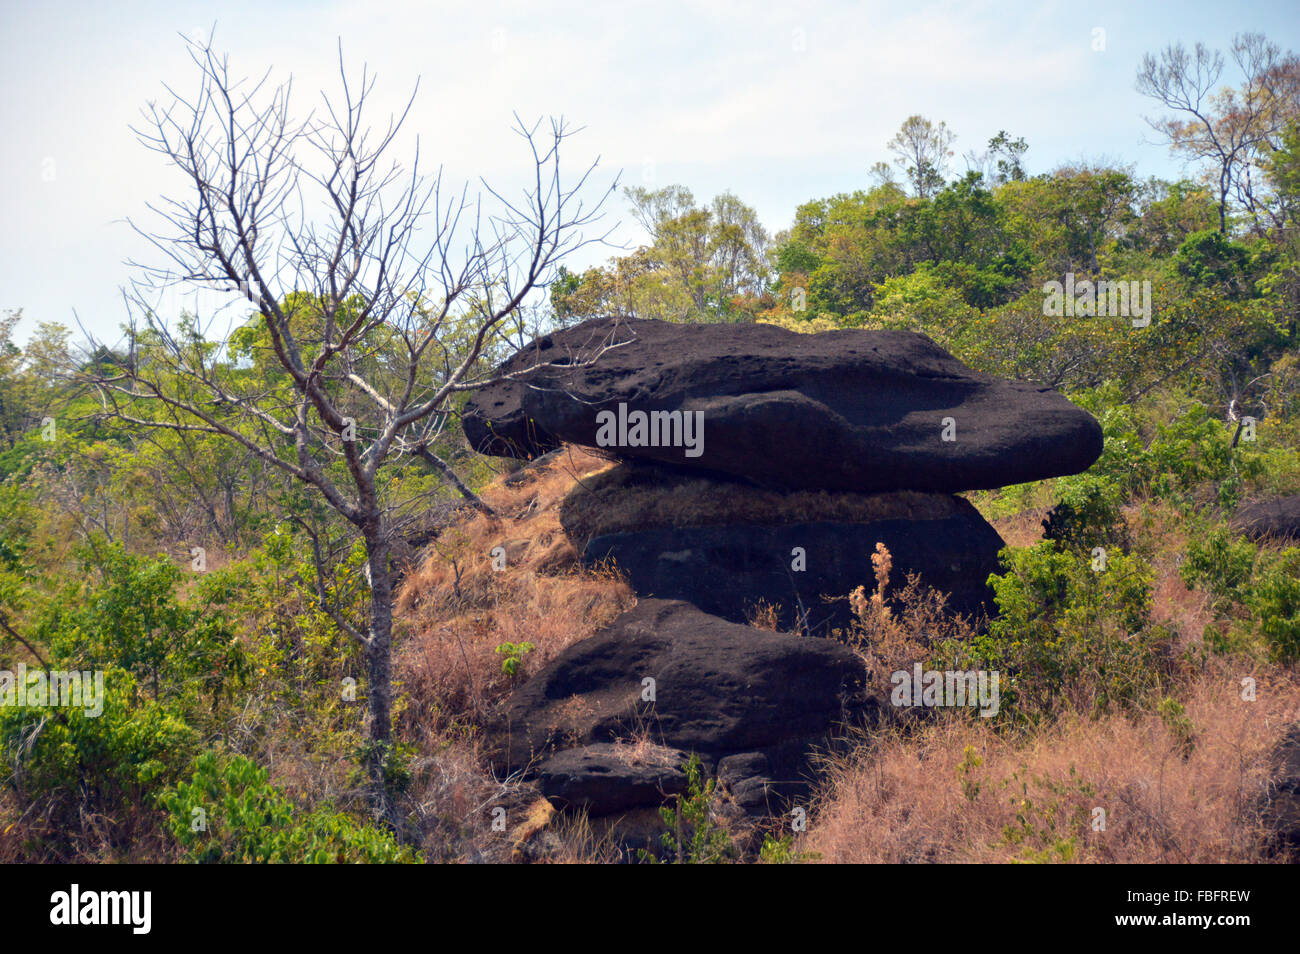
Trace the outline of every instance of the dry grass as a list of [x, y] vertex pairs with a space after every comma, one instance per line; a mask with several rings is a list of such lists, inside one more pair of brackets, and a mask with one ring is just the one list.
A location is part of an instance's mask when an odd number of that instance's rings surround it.
[[[1254, 672], [1225, 660], [1191, 677], [1182, 694], [1194, 745], [1184, 758], [1184, 730], [1155, 714], [1094, 720], [1071, 716], [1025, 737], [1002, 735], [980, 720], [946, 713], [911, 732], [887, 731], [832, 767], [829, 783], [801, 849], [819, 853], [825, 861], [858, 863], [1043, 861], [1201, 863], [1264, 861], [1260, 805], [1271, 772], [1274, 747], [1300, 716], [1300, 685], [1287, 674]], [[1247, 674], [1259, 680], [1257, 702], [1242, 701], [1238, 685]], [[1105, 831], [1092, 830], [1096, 808], [1105, 809]]]
[[875, 581], [875, 588], [869, 595], [863, 585], [851, 592], [849, 599], [855, 619], [844, 638], [864, 659], [868, 686], [883, 698], [890, 694], [892, 673], [911, 670], [913, 663], [927, 660], [937, 645], [948, 640], [965, 641], [974, 635], [976, 627], [972, 621], [946, 610], [946, 596], [924, 585], [916, 574], [908, 574], [902, 587], [892, 588], [892, 555], [882, 543], [878, 543], [871, 558]]
[[[567, 450], [497, 479], [481, 494], [497, 515], [472, 514], [444, 529], [398, 588], [394, 610], [402, 635], [394, 665], [403, 696], [397, 717], [400, 736], [426, 753], [417, 762], [407, 805], [418, 829], [418, 839], [428, 860], [508, 861], [539, 860], [596, 860], [607, 850], [579, 821], [541, 816], [536, 792], [512, 779], [495, 779], [487, 769], [479, 729], [512, 688], [572, 644], [592, 634], [635, 603], [629, 587], [612, 573], [580, 569], [576, 551], [558, 523], [559, 502], [578, 480], [611, 464], [578, 448]], [[519, 666], [512, 677], [502, 669], [508, 654], [496, 650], [514, 643]]]
[[1048, 508], [1033, 508], [1009, 516], [993, 519], [989, 521], [1001, 536], [1007, 545], [1016, 548], [1031, 547], [1043, 538], [1043, 521], [1048, 513]]
[[[406, 731], [442, 733], [450, 726], [475, 723], [519, 681], [542, 666], [568, 646], [593, 634], [635, 603], [631, 589], [612, 573], [580, 569], [574, 548], [559, 524], [558, 503], [579, 479], [610, 464], [584, 451], [570, 449], [515, 476], [498, 479], [482, 496], [497, 512], [496, 518], [478, 514], [444, 531], [431, 546], [425, 560], [404, 580], [398, 592], [395, 611], [404, 632], [396, 668], [409, 702], [401, 717]], [[520, 662], [513, 678], [502, 670], [507, 654], [496, 650], [506, 643], [533, 647], [517, 654]]]

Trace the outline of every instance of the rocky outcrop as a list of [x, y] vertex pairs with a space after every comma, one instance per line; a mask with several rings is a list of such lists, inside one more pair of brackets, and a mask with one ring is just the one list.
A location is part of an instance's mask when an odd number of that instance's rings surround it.
[[687, 776], [684, 768], [689, 758], [689, 753], [649, 743], [632, 744], [625, 743], [599, 743], [556, 752], [537, 766], [535, 772], [541, 792], [560, 807], [584, 809], [594, 815], [603, 815], [649, 805], [657, 805], [668, 797], [687, 791]]
[[[655, 746], [697, 754], [711, 773], [730, 756], [745, 755], [747, 760], [731, 761], [735, 784], [751, 781], [762, 791], [750, 800], [763, 800], [774, 785], [797, 791], [809, 778], [808, 758], [843, 726], [870, 719], [879, 703], [865, 692], [862, 662], [849, 648], [829, 640], [802, 638], [727, 622], [681, 601], [644, 600], [601, 632], [568, 648], [514, 692], [493, 735], [500, 743], [492, 761], [501, 773], [521, 771], [543, 780], [543, 788], [568, 801], [602, 811], [630, 808], [640, 801], [657, 804], [679, 776], [654, 765], [636, 767], [626, 757], [636, 746], [598, 747], [619, 740], [643, 738]], [[757, 767], [754, 775], [735, 774], [747, 764]]]
[[[1096, 420], [1051, 389], [996, 379], [970, 370], [923, 335], [896, 331], [840, 331], [805, 336], [766, 325], [687, 325], [607, 317], [539, 338], [500, 368], [499, 381], [471, 397], [461, 419], [470, 444], [484, 453], [530, 459], [568, 442], [604, 449], [620, 465], [580, 479], [561, 507], [561, 525], [587, 565], [612, 565], [642, 600], [605, 630], [568, 648], [512, 694], [496, 729], [496, 769], [529, 774], [556, 803], [605, 817], [638, 816], [684, 789], [682, 763], [693, 754], [740, 810], [771, 813], [807, 789], [815, 752], [831, 743], [842, 727], [872, 720], [880, 703], [865, 690], [862, 660], [830, 635], [850, 625], [849, 593], [876, 583], [872, 557], [880, 544], [889, 551], [894, 594], [916, 573], [924, 586], [948, 594], [947, 610], [978, 618], [991, 608], [987, 578], [997, 571], [1001, 537], [958, 492], [1081, 472], [1101, 454], [1102, 432]], [[775, 607], [779, 623], [802, 637], [741, 624]]]
[[873, 582], [872, 554], [882, 542], [892, 554], [894, 589], [899, 591], [910, 573], [918, 575], [923, 584], [948, 595], [948, 611], [978, 618], [992, 609], [987, 577], [999, 570], [997, 555], [1004, 544], [999, 535], [966, 500], [948, 495], [907, 492], [884, 494], [778, 493], [728, 481], [689, 476], [649, 465], [621, 465], [577, 483], [561, 507], [561, 522], [588, 567], [612, 561], [639, 595], [684, 601], [734, 622], [747, 622], [760, 605], [777, 608], [779, 625], [824, 637], [852, 622], [848, 596], [856, 587]]
[[1279, 743], [1274, 754], [1275, 770], [1269, 781], [1263, 804], [1263, 820], [1268, 836], [1268, 848], [1280, 858], [1291, 863], [1300, 863], [1300, 724], [1289, 730]]
[[[905, 489], [948, 492], [997, 487], [1083, 471], [1101, 454], [1103, 436], [1096, 420], [1050, 388], [1000, 380], [971, 370], [923, 335], [902, 331], [845, 330], [803, 335], [768, 325], [694, 325], [602, 317], [538, 339], [501, 367], [500, 373], [517, 375], [474, 394], [461, 419], [470, 444], [483, 453], [530, 458], [566, 442], [606, 448], [624, 459], [656, 461], [696, 471], [724, 473], [772, 488], [875, 492]], [[638, 431], [636, 413], [662, 412]]]
[[1252, 539], [1272, 538], [1286, 542], [1300, 541], [1300, 495], [1252, 502], [1242, 505], [1231, 520], [1232, 527]]
[[962, 505], [950, 516], [928, 521], [886, 520], [860, 524], [817, 522], [771, 526], [738, 525], [652, 529], [603, 535], [592, 539], [581, 553], [588, 566], [612, 559], [637, 593], [658, 598], [688, 601], [704, 611], [735, 622], [746, 622], [763, 603], [776, 608], [779, 625], [821, 637], [849, 626], [853, 618], [847, 596], [858, 586], [872, 583], [871, 555], [877, 543], [883, 543], [892, 555], [896, 579], [903, 580], [908, 572], [917, 573], [926, 584], [949, 595], [948, 608], [963, 615], [984, 616], [992, 606], [986, 579], [999, 570], [997, 555], [1003, 544], [1000, 537], [967, 502], [953, 501]]

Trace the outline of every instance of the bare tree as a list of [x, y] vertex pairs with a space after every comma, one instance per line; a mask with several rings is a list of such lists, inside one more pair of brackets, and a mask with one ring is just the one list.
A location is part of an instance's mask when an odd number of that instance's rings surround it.
[[1265, 207], [1260, 195], [1261, 181], [1251, 173], [1261, 155], [1272, 151], [1285, 124], [1296, 116], [1300, 89], [1300, 61], [1256, 32], [1234, 36], [1229, 53], [1240, 74], [1240, 88], [1219, 88], [1225, 65], [1223, 54], [1198, 42], [1190, 52], [1180, 43], [1169, 45], [1157, 56], [1145, 55], [1137, 75], [1136, 89], [1157, 101], [1176, 115], [1148, 119], [1148, 123], [1176, 151], [1213, 164], [1221, 234], [1225, 233], [1229, 198], [1235, 194], [1258, 224]]
[[[561, 259], [588, 242], [581, 230], [595, 221], [615, 182], [590, 205], [581, 198], [596, 162], [568, 183], [560, 174], [560, 147], [572, 131], [562, 121], [518, 127], [535, 169], [521, 201], [510, 201], [483, 183], [494, 212], [466, 189], [444, 197], [440, 171], [430, 177], [421, 173], [418, 140], [410, 169], [389, 158], [412, 102], [377, 135], [364, 122], [375, 79], [364, 67], [358, 84], [350, 80], [340, 51], [341, 94], [301, 121], [291, 118], [292, 82], [231, 80], [227, 57], [214, 54], [211, 39], [187, 42], [200, 75], [197, 92], [187, 98], [169, 88], [167, 105], [149, 104], [136, 136], [180, 172], [185, 194], [149, 206], [158, 218], [149, 229], [132, 223], [165, 258], [165, 265], [142, 265], [128, 293], [130, 358], [121, 368], [94, 366], [88, 373], [108, 413], [138, 426], [220, 434], [308, 488], [364, 540], [370, 593], [368, 619], [350, 620], [325, 587], [327, 550], [314, 533], [320, 606], [363, 648], [368, 681], [367, 769], [373, 809], [391, 822], [395, 817], [383, 775], [391, 747], [392, 551], [396, 530], [384, 475], [401, 460], [421, 459], [470, 494], [432, 447], [461, 394], [495, 381], [489, 360], [532, 291], [547, 284]], [[156, 298], [177, 284], [240, 291], [255, 307], [248, 327], [271, 374], [253, 374], [230, 354], [231, 327], [215, 335], [213, 321], [171, 322], [156, 309]]]

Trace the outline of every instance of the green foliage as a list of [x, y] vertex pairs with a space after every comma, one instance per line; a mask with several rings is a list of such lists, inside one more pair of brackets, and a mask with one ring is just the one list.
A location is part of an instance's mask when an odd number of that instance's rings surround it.
[[979, 796], [982, 786], [980, 782], [973, 777], [973, 771], [983, 765], [983, 759], [976, 752], [973, 746], [968, 745], [964, 748], [962, 761], [957, 766], [956, 773], [961, 784], [964, 796], [968, 802], [974, 803]]
[[820, 860], [822, 856], [820, 852], [804, 852], [795, 847], [793, 835], [788, 833], [778, 836], [766, 832], [759, 853], [759, 862], [765, 864], [793, 864], [810, 863]]
[[1272, 658], [1283, 663], [1293, 663], [1300, 659], [1300, 548], [1288, 548], [1275, 556], [1268, 558], [1257, 572], [1246, 601], [1266, 640]]
[[1068, 863], [1078, 858], [1081, 839], [1088, 836], [1091, 818], [1091, 806], [1096, 804], [1097, 794], [1095, 787], [1081, 779], [1072, 764], [1068, 779], [1059, 780], [1048, 777], [1023, 777], [1022, 772], [1017, 772], [1003, 784], [1010, 786], [1019, 781], [1019, 792], [1012, 795], [1009, 800], [1016, 810], [1014, 823], [1003, 826], [1002, 843], [1019, 849], [1014, 862], [1035, 864]]
[[129, 823], [136, 814], [151, 811], [154, 796], [177, 779], [191, 759], [197, 743], [196, 733], [171, 710], [151, 700], [140, 698], [133, 676], [119, 669], [105, 671], [103, 709], [97, 716], [83, 707], [51, 706], [0, 706], [0, 745], [5, 757], [5, 781], [25, 804], [44, 814], [63, 840], [74, 838], [87, 814], [98, 814], [118, 823]]
[[1231, 298], [1242, 298], [1254, 292], [1254, 282], [1261, 270], [1252, 250], [1245, 244], [1233, 241], [1213, 227], [1190, 234], [1172, 258], [1176, 272], [1198, 287], [1219, 287]]
[[1121, 513], [1121, 506], [1124, 501], [1122, 489], [1118, 483], [1102, 475], [1087, 472], [1059, 479], [1055, 486], [1061, 500], [1048, 517], [1045, 537], [1060, 543], [1063, 548], [1078, 552], [1089, 552], [1098, 547], [1116, 547], [1127, 543], [1127, 535]]
[[1219, 613], [1225, 613], [1233, 603], [1245, 602], [1254, 569], [1257, 549], [1255, 545], [1231, 532], [1225, 525], [1206, 529], [1197, 528], [1188, 539], [1186, 554], [1179, 572], [1183, 581], [1189, 588], [1198, 586], [1207, 590], [1214, 600], [1213, 607]]
[[1189, 757], [1195, 747], [1195, 729], [1182, 703], [1171, 697], [1164, 697], [1157, 705], [1156, 709], [1163, 723], [1174, 738], [1177, 750], [1183, 758]]
[[[1176, 393], [1170, 396], [1173, 402], [1164, 419], [1145, 426], [1136, 408], [1122, 401], [1117, 386], [1112, 384], [1075, 396], [1078, 404], [1098, 416], [1104, 435], [1104, 453], [1086, 474], [1056, 481], [1065, 493], [1093, 495], [1092, 503], [1082, 502], [1097, 515], [1126, 498], [1142, 494], [1183, 506], [1195, 501], [1231, 508], [1240, 498], [1244, 485], [1262, 476], [1269, 451], [1245, 442], [1233, 446], [1235, 427], [1218, 420], [1207, 405]], [[1092, 481], [1107, 481], [1114, 486], [1098, 485], [1089, 490]], [[1142, 437], [1143, 428], [1154, 432], [1148, 441]]]
[[970, 645], [976, 665], [1003, 672], [1002, 709], [1022, 719], [1035, 719], [1059, 710], [1064, 703], [1095, 713], [1144, 703], [1161, 685], [1160, 645], [1169, 638], [1162, 628], [1151, 624], [1152, 568], [1139, 558], [1116, 550], [1108, 552], [1104, 569], [1093, 570], [1095, 563], [1083, 555], [1060, 550], [1050, 541], [1025, 549], [1002, 550], [1003, 574], [990, 577], [999, 611], [986, 635], [975, 638]]
[[512, 678], [518, 674], [519, 668], [525, 656], [535, 648], [534, 644], [530, 642], [523, 642], [517, 643], [505, 642], [495, 647], [495, 652], [503, 656], [501, 667], [503, 673]]
[[[705, 779], [701, 763], [697, 755], [692, 754], [684, 767], [687, 777], [687, 792], [676, 796], [672, 804], [661, 807], [660, 813], [666, 829], [661, 838], [663, 856], [670, 862], [694, 864], [722, 863], [735, 860], [738, 852], [726, 831], [714, 822], [712, 812], [715, 784], [713, 779]], [[654, 854], [643, 850], [640, 854], [641, 860], [654, 863], [659, 860]]]
[[324, 808], [303, 810], [268, 781], [268, 772], [240, 755], [222, 759], [210, 751], [197, 758], [192, 779], [180, 783], [160, 798], [169, 815], [169, 828], [191, 863], [407, 863], [421, 860], [413, 851], [397, 843], [390, 832], [359, 822], [345, 814]]
[[205, 699], [212, 709], [242, 685], [248, 672], [244, 650], [225, 617], [213, 605], [183, 603], [177, 598], [183, 572], [168, 558], [147, 559], [126, 552], [122, 545], [98, 543], [83, 549], [83, 570], [89, 579], [66, 588], [59, 599], [50, 603], [35, 629], [55, 658], [74, 668], [118, 667], [131, 673], [148, 686], [155, 700], [170, 695]]

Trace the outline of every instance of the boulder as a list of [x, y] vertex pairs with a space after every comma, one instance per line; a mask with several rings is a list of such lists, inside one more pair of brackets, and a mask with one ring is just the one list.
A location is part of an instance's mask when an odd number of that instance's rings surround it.
[[1293, 863], [1300, 863], [1300, 724], [1291, 727], [1278, 744], [1273, 755], [1274, 769], [1264, 794], [1262, 817], [1265, 829], [1267, 846], [1283, 860]]
[[810, 775], [808, 760], [816, 749], [826, 746], [841, 726], [870, 718], [880, 703], [865, 690], [863, 664], [853, 651], [833, 641], [772, 632], [725, 621], [680, 601], [644, 600], [600, 632], [567, 648], [512, 694], [490, 735], [498, 742], [491, 760], [500, 773], [521, 771], [542, 780], [543, 791], [577, 803], [624, 808], [659, 802], [678, 777], [655, 766], [623, 769], [612, 764], [625, 756], [600, 745], [622, 739], [647, 738], [665, 749], [697, 754], [710, 774], [727, 755], [750, 754], [750, 764], [762, 766], [762, 784], [776, 783], [788, 792], [805, 783]]
[[1242, 505], [1231, 520], [1232, 527], [1247, 536], [1257, 540], [1270, 537], [1285, 541], [1300, 541], [1300, 495], [1252, 502]]
[[738, 623], [750, 620], [761, 602], [779, 608], [778, 624], [794, 629], [801, 619], [808, 632], [821, 636], [848, 626], [852, 618], [847, 596], [858, 586], [875, 587], [871, 557], [878, 542], [884, 544], [892, 556], [890, 591], [896, 595], [914, 572], [924, 584], [949, 595], [948, 610], [977, 618], [993, 610], [987, 578], [1000, 570], [997, 556], [1005, 542], [968, 501], [950, 495], [913, 492], [874, 494], [768, 491], [733, 482], [686, 476], [649, 465], [622, 465], [578, 482], [561, 506], [561, 523], [588, 567], [612, 561], [639, 596], [688, 601], [704, 611]]
[[727, 474], [772, 488], [877, 491], [908, 489], [948, 492], [997, 487], [1083, 471], [1102, 453], [1102, 433], [1098, 421], [1050, 388], [1001, 380], [968, 368], [924, 335], [903, 331], [843, 330], [804, 335], [763, 324], [692, 325], [623, 318], [599, 318], [537, 339], [500, 367], [499, 373], [519, 375], [473, 393], [461, 419], [469, 443], [483, 454], [531, 458], [567, 442], [605, 448], [622, 459], [651, 460], [690, 470]]
[[686, 792], [687, 778], [684, 767], [689, 757], [687, 753], [651, 743], [598, 743], [557, 752], [540, 764], [535, 771], [540, 790], [548, 798], [561, 807], [584, 809], [592, 815], [603, 815], [661, 802], [668, 796]]

